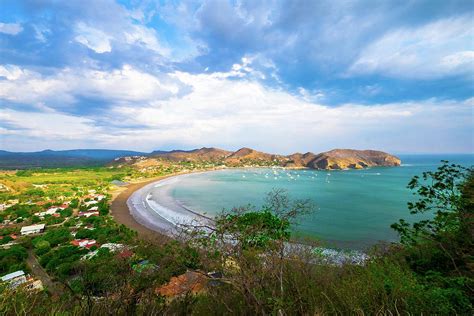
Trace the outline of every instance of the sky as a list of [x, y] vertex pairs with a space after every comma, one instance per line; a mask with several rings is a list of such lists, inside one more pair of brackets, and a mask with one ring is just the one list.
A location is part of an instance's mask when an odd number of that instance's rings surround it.
[[272, 153], [319, 152], [337, 148], [376, 149], [396, 153], [474, 153], [474, 4], [471, 0], [355, 1], [230, 1], [224, 0], [184, 1], [86, 0], [55, 1], [39, 0], [2, 0], [0, 12], [0, 150], [27, 151], [87, 148], [125, 149], [144, 151], [217, 147], [232, 150], [245, 146]]

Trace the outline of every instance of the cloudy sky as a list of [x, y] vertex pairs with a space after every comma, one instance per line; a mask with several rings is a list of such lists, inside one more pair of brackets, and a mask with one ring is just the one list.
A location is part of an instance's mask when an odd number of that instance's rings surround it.
[[374, 1], [231, 1], [223, 0], [195, 2], [182, 1], [88, 0], [55, 1], [2, 0], [0, 14], [0, 149], [15, 151], [31, 151], [47, 149], [98, 148], [151, 150], [213, 146], [232, 150], [247, 146], [270, 152], [321, 151], [337, 148], [379, 149], [397, 153], [474, 152], [474, 26], [472, 1]]

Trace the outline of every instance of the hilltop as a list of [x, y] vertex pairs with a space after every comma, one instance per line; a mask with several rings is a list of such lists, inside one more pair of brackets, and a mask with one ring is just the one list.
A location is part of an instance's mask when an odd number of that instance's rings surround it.
[[332, 169], [358, 169], [375, 166], [400, 166], [400, 159], [390, 154], [381, 151], [369, 150], [337, 149], [317, 154], [310, 152], [304, 154], [296, 153], [289, 155], [270, 154], [245, 147], [233, 152], [227, 150], [211, 147], [202, 147], [204, 148], [190, 150], [154, 151], [150, 153], [122, 150], [83, 149], [58, 151], [48, 150], [37, 152], [14, 152], [0, 151], [0, 169], [17, 169], [51, 167], [66, 167], [97, 166], [111, 164], [115, 166], [120, 165], [128, 165], [139, 168], [151, 168], [156, 165], [171, 164], [199, 164], [205, 166], [227, 166], [231, 167], [260, 166], [275, 166], [291, 168]]
[[244, 147], [234, 152], [216, 148], [204, 148], [187, 151], [179, 150], [167, 152], [159, 152], [146, 157], [124, 157], [116, 159], [116, 163], [125, 163], [140, 167], [150, 167], [156, 164], [161, 164], [166, 161], [178, 162], [192, 164], [192, 163], [207, 164], [235, 167], [256, 166], [275, 166], [291, 168], [304, 168], [329, 170], [348, 169], [359, 169], [376, 166], [399, 166], [401, 162], [399, 158], [390, 154], [381, 151], [369, 150], [337, 149], [317, 154], [309, 152], [303, 154], [297, 153], [286, 156], [261, 152], [253, 149]]

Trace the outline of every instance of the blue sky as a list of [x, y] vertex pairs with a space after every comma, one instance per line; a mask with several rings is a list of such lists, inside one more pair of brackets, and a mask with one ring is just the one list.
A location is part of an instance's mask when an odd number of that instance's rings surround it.
[[92, 0], [70, 1], [16, 1], [3, 0], [0, 13], [0, 147], [5, 150], [30, 151], [46, 149], [105, 148], [150, 150], [212, 146], [232, 149], [247, 146], [271, 152], [322, 151], [334, 148], [374, 148], [398, 153], [411, 152], [473, 152], [474, 25], [472, 1], [201, 1], [132, 1]]

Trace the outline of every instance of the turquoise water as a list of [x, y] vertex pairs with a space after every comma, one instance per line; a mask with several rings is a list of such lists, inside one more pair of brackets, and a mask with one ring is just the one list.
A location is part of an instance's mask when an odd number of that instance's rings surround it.
[[405, 186], [414, 175], [419, 175], [424, 171], [436, 169], [442, 159], [468, 166], [474, 164], [474, 155], [445, 155], [441, 156], [425, 155], [401, 155], [402, 167], [380, 167], [363, 170], [329, 171], [265, 169], [235, 169], [189, 175], [173, 185], [170, 191], [173, 198], [189, 208], [211, 216], [225, 209], [250, 204], [257, 206], [262, 205], [266, 194], [275, 188], [284, 188], [292, 199], [310, 199], [315, 205], [315, 211], [299, 220], [299, 224], [293, 228], [299, 236], [319, 239], [327, 246], [357, 249], [362, 249], [381, 241], [397, 241], [397, 235], [389, 226], [400, 218], [413, 219], [407, 209], [407, 202], [415, 198]]

